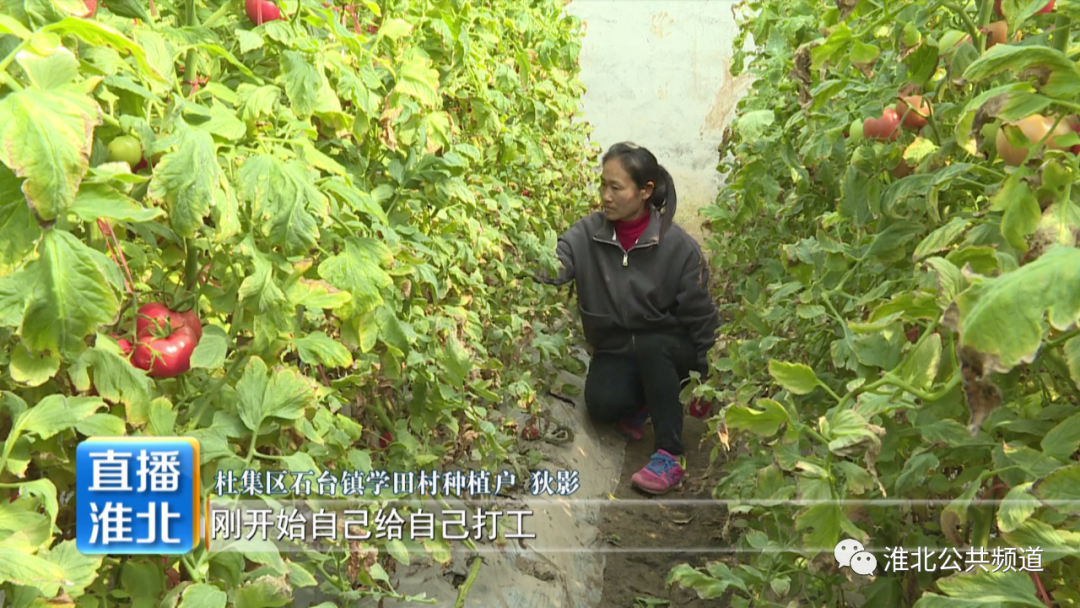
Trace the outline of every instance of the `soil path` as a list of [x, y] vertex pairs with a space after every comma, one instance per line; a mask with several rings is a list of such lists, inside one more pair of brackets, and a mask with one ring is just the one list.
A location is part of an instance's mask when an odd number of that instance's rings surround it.
[[[718, 466], [710, 469], [709, 459], [714, 442], [708, 435], [708, 425], [702, 420], [687, 416], [683, 435], [687, 464], [687, 476], [681, 488], [661, 497], [651, 497], [633, 488], [629, 478], [646, 463], [653, 452], [653, 430], [649, 425], [642, 440], [628, 442], [621, 477], [615, 495], [616, 503], [603, 509], [600, 531], [612, 552], [607, 555], [601, 608], [644, 608], [650, 606], [666, 606], [670, 608], [722, 608], [728, 605], [726, 598], [705, 600], [699, 599], [696, 593], [675, 585], [670, 591], [665, 588], [665, 580], [671, 569], [682, 562], [698, 568], [709, 561], [723, 560], [731, 555], [720, 553], [689, 553], [686, 548], [722, 548], [720, 533], [726, 519], [726, 510], [717, 502], [711, 501], [711, 492], [721, 476]], [[645, 602], [651, 600], [667, 600], [669, 604]], [[617, 501], [642, 501], [622, 505]], [[646, 548], [652, 551], [633, 551]]]

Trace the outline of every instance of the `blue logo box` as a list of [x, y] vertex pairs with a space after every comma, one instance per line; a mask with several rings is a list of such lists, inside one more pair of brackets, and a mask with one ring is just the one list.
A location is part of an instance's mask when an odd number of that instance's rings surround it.
[[83, 554], [187, 554], [199, 542], [200, 510], [199, 443], [192, 438], [101, 438], [95, 437], [78, 444], [76, 456], [76, 546]]

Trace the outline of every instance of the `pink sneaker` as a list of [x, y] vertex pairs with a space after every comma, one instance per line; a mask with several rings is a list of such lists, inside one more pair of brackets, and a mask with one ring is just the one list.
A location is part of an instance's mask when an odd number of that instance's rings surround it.
[[617, 424], [617, 430], [629, 439], [635, 441], [640, 440], [643, 436], [643, 430], [649, 418], [648, 409], [643, 407], [635, 414], [626, 417]]
[[650, 463], [633, 475], [631, 480], [633, 485], [641, 490], [651, 494], [663, 494], [680, 485], [684, 476], [685, 470], [679, 459], [662, 449], [656, 452], [650, 459]]

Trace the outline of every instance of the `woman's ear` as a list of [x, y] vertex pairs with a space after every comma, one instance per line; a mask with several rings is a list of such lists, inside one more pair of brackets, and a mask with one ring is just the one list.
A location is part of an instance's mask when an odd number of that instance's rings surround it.
[[643, 189], [644, 195], [644, 200], [648, 200], [652, 196], [655, 186], [654, 182], [650, 181], [645, 184]]

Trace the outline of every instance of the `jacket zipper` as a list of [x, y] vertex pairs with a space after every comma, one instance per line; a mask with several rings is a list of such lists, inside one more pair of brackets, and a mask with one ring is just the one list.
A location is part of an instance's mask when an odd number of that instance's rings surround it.
[[[628, 267], [628, 256], [629, 252], [639, 248], [644, 248], [654, 246], [658, 244], [658, 242], [651, 242], [647, 244], [636, 243], [627, 250], [623, 250], [623, 256], [622, 267]], [[617, 233], [613, 232], [613, 241], [605, 241], [594, 236], [594, 240], [603, 243], [615, 246], [621, 247], [617, 241]]]
[[[640, 248], [650, 247], [658, 244], [658, 240], [657, 242], [651, 242], [646, 245], [641, 245], [636, 243], [628, 250], [623, 249], [623, 267], [628, 267], [628, 258], [629, 252], [635, 249]], [[613, 230], [613, 241], [605, 241], [595, 236], [593, 238], [598, 242], [604, 243], [622, 248], [617, 239], [617, 232]], [[636, 351], [636, 339], [633, 333], [631, 335], [632, 350]], [[622, 311], [624, 319], [627, 317], [627, 313], [625, 309]]]

